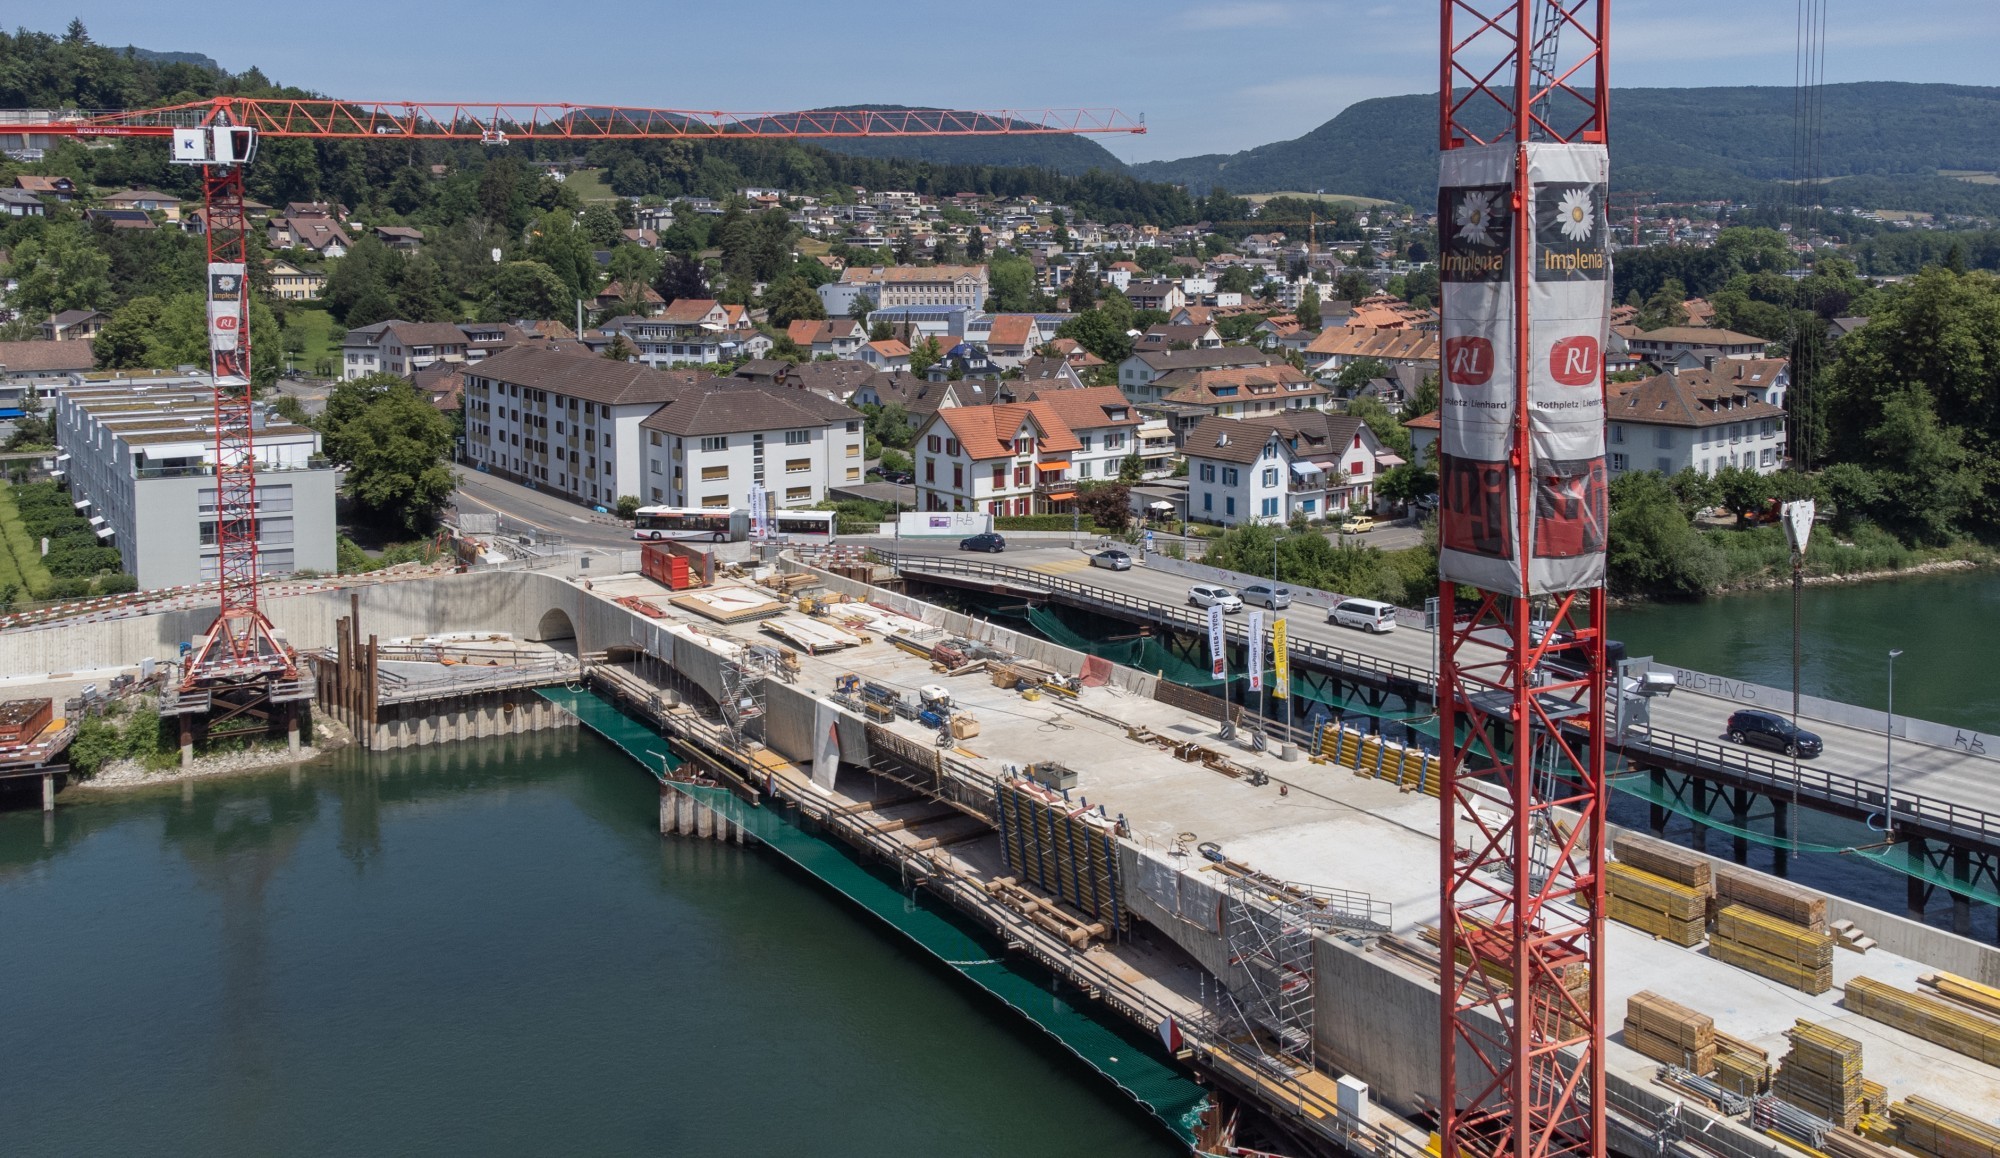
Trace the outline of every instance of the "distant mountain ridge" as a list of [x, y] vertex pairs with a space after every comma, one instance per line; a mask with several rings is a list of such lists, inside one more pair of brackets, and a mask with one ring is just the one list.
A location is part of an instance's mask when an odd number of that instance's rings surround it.
[[[1072, 177], [1093, 169], [1125, 174], [1127, 166], [1089, 135], [1011, 135], [977, 137], [863, 137], [814, 139], [809, 143], [824, 150], [860, 157], [912, 159], [952, 165], [1022, 166], [1052, 169]], [[930, 107], [883, 104], [860, 104], [801, 111], [926, 111]], [[1026, 122], [1015, 121], [1016, 126], [1029, 127]]]
[[223, 71], [219, 63], [203, 53], [153, 50], [127, 45], [122, 51], [130, 54], [137, 59], [158, 64], [188, 64], [219, 73]]
[[[1666, 197], [1729, 196], [1753, 185], [1792, 177], [1794, 90], [1786, 87], [1616, 88], [1612, 96], [1612, 174], [1619, 188], [1652, 190]], [[1436, 179], [1436, 95], [1415, 94], [1360, 101], [1302, 137], [1237, 152], [1142, 163], [1128, 167], [1137, 178], [1182, 184], [1198, 194], [1220, 185], [1235, 193], [1322, 189], [1420, 204], [1431, 199]], [[2000, 170], [2000, 88], [1892, 82], [1860, 82], [1825, 86], [1821, 173], [1830, 178], [1934, 177], [1943, 170]], [[1986, 199], [1969, 185], [1966, 195]]]

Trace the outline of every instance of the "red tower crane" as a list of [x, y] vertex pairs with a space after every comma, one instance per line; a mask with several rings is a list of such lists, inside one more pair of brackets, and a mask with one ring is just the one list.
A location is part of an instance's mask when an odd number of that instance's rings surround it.
[[1603, 347], [1609, 331], [1607, 0], [1441, 0], [1440, 189], [1442, 386], [1440, 568], [1442, 605], [1459, 607], [1441, 639], [1437, 694], [1442, 752], [1442, 958], [1439, 1125], [1442, 1155], [1523, 1158], [1605, 1153], [1602, 967], [1604, 783], [1605, 497]]
[[243, 178], [261, 137], [395, 141], [477, 141], [487, 145], [545, 141], [794, 139], [875, 136], [1017, 136], [1146, 132], [1143, 124], [1115, 110], [1073, 109], [970, 111], [919, 109], [739, 113], [572, 104], [372, 102], [222, 97], [160, 108], [106, 112], [51, 111], [14, 114], [9, 128], [25, 135], [89, 138], [168, 137], [174, 163], [202, 166], [208, 258], [207, 297], [214, 395], [219, 615], [183, 669], [181, 704], [203, 707], [219, 698], [238, 714], [272, 698], [273, 687], [297, 683], [297, 659], [259, 608], [248, 273], [249, 252]]

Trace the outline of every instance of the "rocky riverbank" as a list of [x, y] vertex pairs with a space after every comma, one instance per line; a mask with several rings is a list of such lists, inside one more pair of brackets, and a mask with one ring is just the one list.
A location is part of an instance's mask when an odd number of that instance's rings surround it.
[[196, 757], [190, 766], [184, 768], [178, 763], [167, 769], [152, 769], [139, 760], [126, 758], [108, 762], [87, 779], [78, 781], [63, 791], [64, 798], [85, 798], [99, 794], [116, 794], [184, 782], [249, 774], [303, 763], [353, 743], [348, 731], [330, 716], [315, 716], [312, 722], [314, 741], [293, 752], [281, 741]]

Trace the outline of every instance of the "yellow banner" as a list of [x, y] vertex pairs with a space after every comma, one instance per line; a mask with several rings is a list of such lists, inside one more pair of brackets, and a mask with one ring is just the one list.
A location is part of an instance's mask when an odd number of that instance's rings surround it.
[[1272, 642], [1274, 655], [1273, 686], [1270, 693], [1277, 698], [1287, 698], [1289, 693], [1289, 674], [1287, 620], [1283, 617], [1277, 617], [1273, 625]]

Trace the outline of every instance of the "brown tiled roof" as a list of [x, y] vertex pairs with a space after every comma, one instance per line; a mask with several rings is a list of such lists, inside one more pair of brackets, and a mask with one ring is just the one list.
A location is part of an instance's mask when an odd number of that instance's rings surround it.
[[780, 379], [785, 385], [809, 391], [831, 391], [844, 397], [868, 382], [876, 374], [876, 368], [868, 363], [856, 360], [802, 362], [792, 367]]
[[1267, 353], [1247, 347], [1224, 347], [1179, 351], [1142, 351], [1135, 354], [1142, 362], [1157, 372], [1165, 373], [1182, 369], [1203, 369], [1270, 365], [1274, 361]]
[[880, 356], [891, 359], [910, 356], [911, 349], [903, 342], [895, 339], [876, 340], [868, 344]]
[[66, 341], [14, 341], [0, 342], [0, 368], [10, 373], [53, 372], [91, 369], [94, 365], [93, 344], [90, 338]]
[[1439, 411], [1433, 411], [1429, 413], [1401, 422], [1405, 427], [1417, 429], [1441, 430], [1441, 417]]
[[842, 281], [846, 283], [955, 281], [964, 278], [979, 278], [985, 276], [985, 266], [934, 265], [930, 266], [847, 267], [842, 273]]
[[1054, 410], [1072, 432], [1108, 427], [1136, 427], [1144, 421], [1136, 409], [1117, 387], [1104, 386], [1079, 389], [1060, 388], [1035, 390], [1027, 395], [1027, 401], [1044, 403]]
[[[1312, 385], [1309, 377], [1286, 362], [1266, 366], [1175, 371], [1157, 379], [1154, 386], [1170, 392], [1162, 396], [1164, 401], [1204, 405], [1237, 401], [1251, 397], [1325, 395], [1326, 389]], [[1219, 398], [1214, 392], [1216, 387], [1238, 387], [1239, 394]]]
[[1608, 420], [1685, 427], [1707, 427], [1730, 423], [1783, 417], [1782, 407], [1755, 400], [1749, 392], [1750, 384], [1730, 378], [1730, 364], [1718, 363], [1714, 370], [1664, 373], [1636, 382], [1614, 386], [1606, 407]]
[[1034, 328], [1034, 319], [1031, 315], [1003, 314], [993, 319], [988, 340], [988, 346], [1017, 347], [1025, 346], [1032, 336]]
[[403, 321], [392, 321], [383, 329], [384, 336], [393, 333], [400, 343], [406, 347], [423, 345], [436, 346], [468, 344], [468, 338], [458, 325], [450, 323], [419, 323]]
[[709, 378], [709, 385], [690, 387], [640, 422], [643, 428], [689, 437], [807, 427], [823, 427], [830, 422], [859, 419], [858, 413], [813, 393], [739, 380]]
[[1031, 357], [1023, 362], [1019, 368], [1023, 380], [1041, 382], [1057, 381], [1066, 384], [1081, 381], [1067, 360], [1060, 357]]
[[679, 298], [669, 303], [658, 319], [662, 322], [682, 324], [692, 324], [700, 322], [716, 305], [715, 299], [688, 298]]
[[1420, 360], [1435, 361], [1439, 355], [1439, 342], [1437, 336], [1408, 328], [1384, 329], [1361, 327], [1327, 328], [1305, 348], [1308, 355], [1362, 357], [1390, 361]]
[[1049, 403], [1033, 401], [990, 405], [948, 407], [936, 413], [975, 461], [1010, 457], [1014, 454], [1003, 445], [1003, 439], [1011, 440], [1023, 421], [1031, 422], [1040, 435], [1040, 451], [1063, 453], [1078, 450], [1081, 444]]
[[609, 360], [576, 348], [549, 349], [518, 346], [497, 353], [468, 369], [474, 375], [604, 404], [618, 405], [669, 402], [685, 390], [712, 379], [712, 375], [695, 371], [659, 371], [638, 363]]
[[1213, 327], [1207, 324], [1174, 325], [1169, 323], [1161, 323], [1148, 328], [1143, 335], [1148, 339], [1157, 339], [1160, 343], [1170, 345], [1175, 342], [1184, 342], [1192, 346], [1208, 336]]
[[1635, 332], [1627, 335], [1630, 340], [1697, 346], [1719, 346], [1754, 345], [1761, 347], [1767, 344], [1765, 339], [1736, 332], [1704, 326], [1682, 326]]
[[1271, 422], [1212, 417], [1203, 418], [1185, 438], [1182, 449], [1187, 456], [1239, 464], [1253, 463], [1262, 457], [1264, 448], [1273, 434], [1287, 434]]

